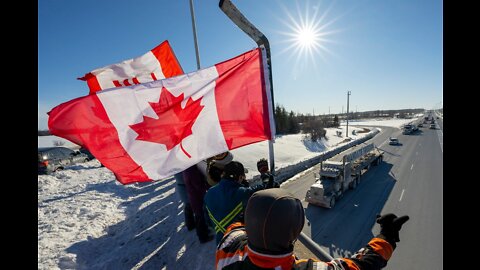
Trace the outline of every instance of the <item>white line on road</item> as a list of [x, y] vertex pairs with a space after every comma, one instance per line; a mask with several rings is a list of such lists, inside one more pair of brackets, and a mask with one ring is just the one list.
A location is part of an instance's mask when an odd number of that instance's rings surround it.
[[411, 170], [413, 170], [413, 168], [414, 164], [411, 165]]
[[378, 146], [378, 148], [380, 148], [389, 140], [385, 140], [383, 143]]
[[441, 148], [442, 154], [443, 152], [443, 131], [441, 130], [437, 130], [437, 134]]
[[405, 189], [402, 189], [402, 191], [399, 201], [399, 203], [402, 199]]

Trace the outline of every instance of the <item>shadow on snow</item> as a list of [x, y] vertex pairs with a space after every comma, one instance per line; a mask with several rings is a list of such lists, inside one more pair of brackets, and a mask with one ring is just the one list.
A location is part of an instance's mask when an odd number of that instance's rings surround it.
[[[215, 259], [214, 246], [210, 247], [211, 242], [203, 245], [199, 243], [194, 230], [189, 232], [184, 225], [183, 206], [175, 192], [176, 182], [172, 177], [158, 182], [141, 183], [133, 187], [126, 187], [130, 190], [126, 192], [111, 182], [92, 186], [88, 189], [96, 189], [101, 192], [108, 192], [112, 191], [121, 198], [136, 197], [135, 199], [122, 203], [119, 207], [126, 207], [125, 212], [126, 216], [124, 220], [107, 228], [105, 235], [97, 238], [90, 237], [86, 240], [75, 243], [65, 250], [69, 253], [76, 254], [76, 269], [177, 269], [182, 265], [189, 265], [188, 269], [205, 269], [205, 266], [212, 267]], [[197, 252], [203, 248], [211, 248], [210, 256]], [[106, 189], [103, 185], [112, 185], [112, 189]]]

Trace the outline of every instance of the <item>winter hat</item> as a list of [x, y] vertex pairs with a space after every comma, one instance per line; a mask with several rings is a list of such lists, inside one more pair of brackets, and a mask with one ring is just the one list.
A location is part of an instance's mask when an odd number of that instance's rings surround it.
[[227, 178], [236, 179], [237, 179], [249, 171], [244, 168], [243, 164], [237, 161], [232, 161], [227, 164], [226, 164], [224, 168], [223, 177]]
[[214, 166], [223, 170], [225, 165], [232, 161], [233, 161], [233, 155], [231, 152], [227, 151], [218, 155], [215, 155], [211, 161], [211, 166]]
[[274, 255], [281, 255], [293, 252], [294, 242], [302, 231], [304, 224], [304, 210], [300, 200], [296, 198], [290, 193], [280, 188], [274, 188], [255, 192], [250, 198], [247, 204], [245, 212], [245, 226], [248, 237], [248, 247], [253, 250], [260, 253]]
[[233, 160], [233, 154], [228, 151], [214, 156], [210, 159], [209, 160], [207, 168], [207, 181], [210, 186], [214, 186], [215, 185], [221, 180], [221, 176], [223, 172], [225, 165]]

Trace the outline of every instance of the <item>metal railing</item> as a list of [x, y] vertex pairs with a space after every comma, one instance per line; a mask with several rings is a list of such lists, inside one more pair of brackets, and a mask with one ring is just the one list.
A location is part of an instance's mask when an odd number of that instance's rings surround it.
[[316, 243], [309, 237], [305, 234], [302, 231], [298, 238], [299, 241], [308, 249], [319, 259], [327, 262], [333, 260], [333, 257], [332, 257], [326, 252]]

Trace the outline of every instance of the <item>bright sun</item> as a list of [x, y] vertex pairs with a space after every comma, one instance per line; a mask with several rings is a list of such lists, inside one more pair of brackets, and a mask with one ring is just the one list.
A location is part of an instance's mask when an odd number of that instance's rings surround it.
[[305, 48], [308, 48], [312, 46], [316, 46], [316, 43], [318, 39], [318, 35], [313, 29], [309, 28], [304, 28], [300, 30], [296, 33], [296, 37], [298, 45]]
[[[286, 14], [285, 19], [280, 19], [283, 24], [289, 29], [279, 32], [287, 37], [281, 41], [287, 43], [287, 45], [284, 49], [280, 51], [280, 54], [286, 53], [290, 57], [296, 57], [296, 62], [295, 66], [305, 66], [308, 62], [312, 62], [315, 67], [317, 64], [318, 56], [325, 60], [323, 53], [331, 53], [326, 46], [328, 42], [333, 42], [326, 37], [337, 31], [327, 31], [327, 29], [335, 20], [327, 22], [324, 20], [328, 12], [329, 8], [325, 10], [320, 8], [319, 5], [313, 6], [313, 7], [307, 4], [304, 15], [301, 14], [299, 6], [297, 4], [297, 14], [296, 19], [290, 12], [290, 10], [285, 7], [284, 8]], [[324, 11], [323, 14], [319, 14], [320, 10]]]

